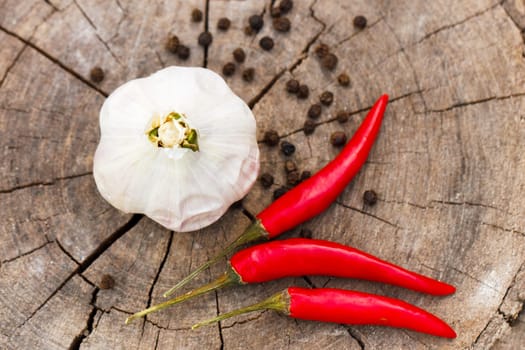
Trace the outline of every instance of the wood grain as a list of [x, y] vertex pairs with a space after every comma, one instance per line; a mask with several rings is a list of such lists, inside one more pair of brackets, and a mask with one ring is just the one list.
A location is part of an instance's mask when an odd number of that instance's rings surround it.
[[[525, 67], [524, 50], [525, 4], [522, 0], [356, 1], [315, 0], [297, 1], [289, 14], [292, 30], [283, 34], [273, 29], [270, 7], [280, 1], [202, 0], [180, 1], [7, 0], [0, 5], [0, 174], [0, 348], [13, 349], [278, 349], [518, 349], [524, 342], [525, 272], [525, 160]], [[275, 183], [269, 190], [256, 183], [246, 197], [217, 222], [195, 233], [170, 232], [145, 217], [118, 212], [101, 198], [92, 179], [93, 154], [99, 139], [98, 112], [106, 96], [122, 83], [172, 65], [205, 66], [221, 74], [223, 65], [233, 60], [232, 51], [239, 46], [246, 52], [246, 59], [226, 81], [252, 108], [258, 125], [257, 138], [262, 141], [265, 131], [272, 129], [298, 149], [289, 158], [260, 141], [261, 171], [274, 175]], [[244, 230], [251, 217], [272, 202], [272, 191], [286, 184], [285, 160], [292, 159], [300, 170], [315, 172], [339, 152], [328, 141], [335, 130], [351, 135], [377, 97], [383, 93], [391, 95], [382, 130], [366, 164], [346, 190], [326, 212], [283, 235], [296, 237], [303, 228], [311, 229], [314, 237], [346, 243], [418, 272], [452, 283], [458, 288], [454, 296], [435, 298], [383, 284], [318, 277], [286, 279], [261, 285], [227, 288], [190, 301], [125, 326], [123, 320], [134, 312], [162, 301], [162, 293]], [[397, 329], [300, 322], [271, 312], [252, 313], [191, 332], [192, 323], [255, 302], [290, 285], [355, 289], [400, 298], [435, 313], [451, 324], [459, 336], [453, 341]], [[325, 90], [334, 93], [334, 103], [323, 107], [313, 135], [302, 132], [308, 109]], [[192, 50], [186, 61], [164, 49], [165, 40], [172, 33]], [[323, 42], [339, 59], [334, 71], [323, 68], [314, 48]], [[302, 100], [285, 91], [286, 82], [293, 78], [309, 86], [309, 98]], [[219, 275], [225, 269], [224, 261], [198, 277], [189, 287], [196, 287]], [[244, 28], [253, 14], [262, 15], [265, 23], [260, 33], [245, 35]], [[362, 197], [365, 190], [375, 189], [380, 199], [375, 206], [364, 205]], [[196, 44], [200, 33], [207, 30], [214, 36], [207, 50]], [[106, 72], [101, 84], [90, 80], [90, 70], [97, 65]], [[257, 43], [265, 35], [273, 37], [276, 46], [267, 53]], [[351, 24], [355, 15], [365, 15], [369, 25], [362, 31]], [[217, 30], [217, 21], [224, 16], [232, 20], [228, 31]], [[255, 70], [254, 82], [243, 81], [241, 72], [252, 66]], [[348, 73], [351, 85], [344, 88], [337, 83], [338, 74]], [[191, 10], [201, 8], [205, 19], [192, 23]], [[343, 125], [336, 120], [338, 111], [347, 111], [351, 118]], [[104, 290], [103, 275], [112, 277], [115, 286]]]

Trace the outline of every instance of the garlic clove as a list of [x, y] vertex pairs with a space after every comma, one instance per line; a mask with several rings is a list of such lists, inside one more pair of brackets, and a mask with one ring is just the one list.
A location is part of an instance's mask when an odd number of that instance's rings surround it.
[[[95, 154], [94, 165], [94, 176], [100, 193], [106, 200], [119, 209], [128, 212], [145, 214], [166, 227], [176, 231], [193, 231], [208, 225], [222, 216], [231, 204], [244, 196], [255, 182], [259, 168], [259, 152], [255, 136], [255, 122], [251, 111], [243, 101], [232, 92], [221, 77], [207, 69], [195, 68], [169, 67], [148, 77], [131, 81], [121, 86], [105, 101], [100, 114], [101, 138]], [[179, 146], [181, 128], [173, 131], [169, 121], [162, 124], [168, 114], [173, 112], [182, 113], [185, 122], [195, 130], [198, 140], [198, 152]], [[165, 137], [166, 144], [159, 147], [148, 138], [148, 130]]]

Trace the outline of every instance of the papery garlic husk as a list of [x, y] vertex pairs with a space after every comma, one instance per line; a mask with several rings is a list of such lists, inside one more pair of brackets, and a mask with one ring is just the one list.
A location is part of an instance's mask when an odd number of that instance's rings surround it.
[[[127, 213], [142, 213], [169, 229], [176, 231], [193, 231], [211, 224], [223, 215], [230, 205], [244, 196], [256, 180], [259, 168], [259, 152], [256, 140], [256, 124], [251, 110], [240, 98], [233, 93], [222, 78], [212, 71], [203, 68], [169, 67], [159, 71], [148, 77], [129, 81], [114, 91], [105, 101], [100, 112], [100, 122], [101, 138], [94, 157], [94, 177], [99, 191], [104, 198], [115, 207]], [[189, 132], [190, 128], [196, 132], [186, 138], [191, 142], [196, 137], [195, 144], [188, 144], [192, 149], [181, 146], [181, 130]], [[186, 130], [172, 124], [165, 125], [159, 134], [158, 124], [181, 121]], [[166, 145], [162, 145], [162, 136]]]

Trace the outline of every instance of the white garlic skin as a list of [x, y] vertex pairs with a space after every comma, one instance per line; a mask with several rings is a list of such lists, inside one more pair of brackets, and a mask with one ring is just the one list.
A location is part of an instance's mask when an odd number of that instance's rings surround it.
[[[193, 231], [209, 225], [222, 216], [232, 203], [241, 199], [249, 190], [257, 178], [259, 167], [259, 151], [256, 139], [256, 124], [251, 110], [239, 97], [235, 95], [219, 75], [207, 69], [202, 68], [168, 67], [148, 77], [129, 81], [114, 91], [105, 101], [100, 112], [101, 139], [94, 156], [94, 176], [97, 187], [102, 196], [115, 207], [127, 213], [142, 213], [169, 229], [180, 232]], [[166, 115], [171, 112], [183, 113], [191, 127], [197, 130], [199, 151], [195, 152], [185, 148], [160, 148], [153, 144], [145, 133], [152, 118]]]

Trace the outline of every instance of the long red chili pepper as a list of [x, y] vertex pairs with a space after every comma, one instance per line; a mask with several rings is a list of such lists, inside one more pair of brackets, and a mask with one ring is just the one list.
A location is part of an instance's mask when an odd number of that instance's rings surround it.
[[387, 283], [435, 295], [447, 295], [455, 292], [455, 288], [450, 285], [407, 270], [351, 247], [332, 242], [321, 240], [295, 238], [264, 243], [247, 248], [236, 253], [230, 259], [229, 269], [221, 276], [212, 282], [178, 297], [139, 312], [128, 318], [126, 323], [150, 313], [187, 300], [213, 290], [234, 284], [261, 283], [286, 277], [310, 275], [319, 275], [349, 278], [355, 278]]
[[211, 319], [195, 324], [193, 329], [229, 318], [243, 313], [267, 309], [272, 309], [297, 319], [310, 320], [356, 325], [376, 325], [403, 328], [446, 338], [456, 338], [456, 332], [442, 320], [430, 313], [413, 305], [397, 299], [360, 292], [335, 289], [307, 289], [296, 287], [291, 287], [259, 303], [223, 314]]
[[256, 216], [256, 221], [245, 230], [245, 232], [216, 256], [196, 269], [164, 294], [165, 298], [187, 283], [207, 268], [234, 250], [241, 245], [261, 239], [271, 239], [303, 222], [308, 220], [322, 212], [333, 202], [349, 183], [365, 162], [379, 131], [388, 100], [386, 93], [377, 100], [351, 139], [342, 150], [339, 155], [318, 172], [276, 200]]

